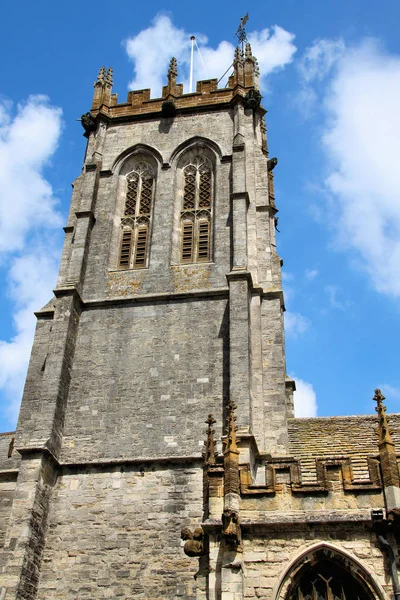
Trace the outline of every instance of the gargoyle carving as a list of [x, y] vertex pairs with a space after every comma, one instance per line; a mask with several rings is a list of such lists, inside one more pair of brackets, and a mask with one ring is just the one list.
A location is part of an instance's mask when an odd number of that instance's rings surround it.
[[174, 101], [172, 100], [165, 100], [162, 104], [162, 116], [166, 118], [174, 117], [176, 114], [176, 106]]
[[222, 515], [222, 523], [223, 533], [225, 540], [230, 547], [237, 550], [241, 550], [241, 543], [242, 541], [239, 515], [235, 511], [230, 509], [225, 509]]
[[84, 135], [85, 137], [89, 137], [90, 133], [96, 131], [97, 127], [97, 125], [96, 121], [92, 116], [90, 112], [87, 112], [81, 116], [81, 122], [83, 127], [85, 131]]
[[277, 157], [273, 157], [267, 161], [267, 168], [268, 172], [272, 171], [278, 163], [278, 161]]
[[255, 110], [259, 107], [261, 103], [262, 97], [259, 91], [255, 89], [250, 89], [246, 95], [245, 98], [245, 108], [250, 108], [254, 110]]
[[187, 556], [192, 557], [198, 557], [204, 555], [204, 530], [200, 527], [195, 528], [193, 532], [188, 528], [186, 527], [181, 530], [181, 539], [185, 541], [184, 547], [184, 551]]

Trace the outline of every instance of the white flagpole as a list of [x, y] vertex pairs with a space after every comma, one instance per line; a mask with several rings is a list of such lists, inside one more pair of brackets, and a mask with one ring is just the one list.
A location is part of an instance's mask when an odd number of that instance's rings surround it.
[[193, 72], [194, 52], [194, 48], [195, 36], [191, 36], [191, 52], [190, 71], [190, 80], [189, 84], [190, 92], [191, 94], [193, 90]]

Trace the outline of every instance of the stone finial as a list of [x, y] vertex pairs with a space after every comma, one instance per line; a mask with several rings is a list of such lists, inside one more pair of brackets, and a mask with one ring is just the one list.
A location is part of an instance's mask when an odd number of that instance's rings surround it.
[[227, 436], [225, 452], [231, 452], [229, 451], [238, 452], [237, 443], [237, 438], [236, 433], [238, 428], [235, 423], [236, 421], [236, 417], [234, 412], [237, 407], [231, 399], [228, 405], [227, 430]]
[[106, 76], [106, 70], [105, 66], [102, 66], [99, 71], [99, 73], [97, 77], [97, 79], [94, 85], [95, 85], [98, 83], [104, 83]]
[[210, 466], [216, 464], [216, 458], [218, 454], [216, 451], [214, 436], [215, 432], [213, 426], [216, 422], [212, 414], [209, 414], [207, 419], [205, 423], [208, 425], [207, 432], [207, 438], [204, 444], [205, 447], [204, 452], [205, 466]]
[[168, 73], [168, 79], [169, 83], [172, 79], [175, 79], [175, 81], [178, 74], [177, 65], [177, 59], [174, 57], [172, 57], [170, 63]]
[[247, 59], [251, 59], [253, 58], [252, 51], [250, 43], [246, 43], [245, 50], [245, 58]]
[[113, 69], [111, 68], [106, 69], [106, 67], [102, 66], [99, 71], [97, 78], [96, 82], [95, 80], [94, 86], [100, 84], [103, 86], [107, 84], [111, 86], [112, 88], [113, 82]]
[[235, 50], [234, 61], [234, 66], [239, 63], [242, 63], [243, 61], [243, 54], [239, 46], [237, 46]]
[[113, 83], [113, 69], [111, 68], [106, 69], [106, 67], [102, 66], [99, 71], [96, 81], [94, 83], [94, 94], [92, 106], [92, 110], [97, 110], [103, 105], [110, 106], [111, 98], [111, 94]]
[[105, 83], [110, 84], [108, 85], [113, 86], [113, 70], [110, 66], [108, 69], [104, 79]]
[[395, 446], [390, 433], [388, 423], [386, 412], [386, 408], [383, 403], [385, 399], [380, 389], [376, 389], [373, 399], [377, 402], [376, 412], [378, 413], [378, 425], [380, 465], [383, 485], [387, 510], [391, 510], [395, 508], [400, 508], [400, 480]]
[[[174, 56], [170, 61], [168, 72], [168, 82], [166, 86], [163, 86], [162, 93], [162, 97], [166, 99], [172, 99], [182, 95], [183, 91], [183, 84], [177, 84], [177, 77], [178, 73], [177, 64], [177, 60]], [[163, 116], [174, 116], [165, 111], [167, 113]]]
[[239, 451], [237, 445], [237, 430], [235, 412], [236, 406], [231, 399], [228, 406], [226, 447], [224, 453], [224, 510], [222, 516], [222, 527], [224, 539], [228, 546], [237, 551], [242, 551], [239, 509], [240, 484], [239, 463]]
[[373, 398], [377, 403], [377, 407], [375, 409], [378, 414], [379, 422], [379, 439], [380, 443], [386, 443], [393, 444], [393, 442], [389, 429], [386, 413], [386, 407], [382, 404], [385, 399], [380, 389], [376, 389], [375, 394]]

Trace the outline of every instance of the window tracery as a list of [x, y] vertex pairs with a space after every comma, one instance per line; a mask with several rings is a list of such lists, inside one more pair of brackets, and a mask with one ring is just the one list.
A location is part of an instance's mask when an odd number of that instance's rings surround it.
[[211, 251], [212, 196], [213, 171], [210, 161], [203, 155], [195, 155], [183, 169], [183, 198], [181, 212], [181, 263], [206, 262], [210, 261]]
[[138, 162], [133, 169], [126, 177], [126, 188], [124, 212], [121, 221], [122, 234], [119, 259], [119, 267], [127, 269], [132, 268], [145, 268], [147, 265], [152, 202], [154, 193], [154, 176], [153, 169], [145, 162]]
[[305, 564], [296, 576], [290, 587], [286, 596], [286, 600], [373, 600], [374, 596], [363, 582], [356, 580], [351, 571], [345, 568], [333, 560], [322, 559], [316, 562]]

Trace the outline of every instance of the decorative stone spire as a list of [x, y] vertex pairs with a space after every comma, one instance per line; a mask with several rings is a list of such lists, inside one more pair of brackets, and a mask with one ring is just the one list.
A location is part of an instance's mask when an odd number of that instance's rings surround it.
[[253, 58], [252, 51], [250, 43], [246, 43], [245, 50], [245, 59], [248, 60], [252, 60]]
[[231, 399], [228, 406], [226, 443], [224, 453], [224, 509], [222, 519], [223, 532], [226, 543], [233, 549], [237, 551], [241, 551], [241, 534], [239, 512], [240, 480], [239, 469], [239, 451], [237, 445], [237, 430], [235, 412], [236, 406]]
[[99, 73], [96, 81], [94, 84], [95, 87], [97, 83], [104, 83], [106, 76], [106, 70], [105, 66], [102, 66], [99, 71]]
[[394, 443], [390, 433], [386, 412], [386, 407], [382, 404], [385, 399], [380, 389], [376, 389], [373, 399], [378, 403], [375, 409], [378, 414], [378, 424], [379, 446], [380, 464], [387, 510], [391, 510], [395, 508], [400, 508], [400, 480], [397, 462], [396, 451]]
[[102, 66], [99, 71], [96, 81], [94, 83], [94, 95], [93, 99], [92, 110], [96, 110], [103, 104], [110, 107], [111, 94], [113, 83], [113, 69], [111, 68], [106, 69], [106, 67]]
[[178, 74], [177, 65], [177, 59], [174, 57], [171, 58], [169, 69], [168, 72], [168, 82], [176, 84], [176, 79]]
[[378, 414], [379, 422], [379, 444], [385, 443], [384, 444], [388, 443], [393, 445], [393, 441], [389, 430], [386, 412], [386, 408], [383, 404], [383, 402], [386, 398], [383, 395], [380, 389], [376, 389], [375, 394], [373, 398], [377, 403], [377, 407], [375, 409]]
[[253, 56], [250, 43], [246, 43], [244, 53], [239, 46], [235, 50], [234, 60], [233, 63], [234, 71], [233, 75], [229, 80], [229, 86], [234, 87], [238, 85], [247, 88], [253, 88], [257, 91], [259, 91], [259, 68], [257, 59]]
[[205, 462], [205, 466], [212, 466], [216, 464], [216, 458], [218, 454], [216, 451], [214, 436], [215, 432], [213, 426], [216, 422], [212, 414], [209, 414], [206, 423], [208, 425], [207, 434], [207, 439], [204, 443], [205, 448], [204, 455]]
[[236, 417], [234, 412], [237, 407], [231, 399], [228, 405], [227, 430], [227, 438], [226, 443], [225, 454], [232, 451], [236, 453], [238, 451], [237, 444], [237, 440], [236, 433], [238, 428], [235, 423], [236, 421]]
[[175, 57], [173, 57], [170, 62], [168, 73], [168, 82], [167, 86], [164, 86], [162, 90], [162, 97], [168, 99], [172, 96], [172, 99], [182, 95], [183, 91], [183, 84], [177, 84], [177, 78], [178, 72], [177, 65], [177, 61]]

